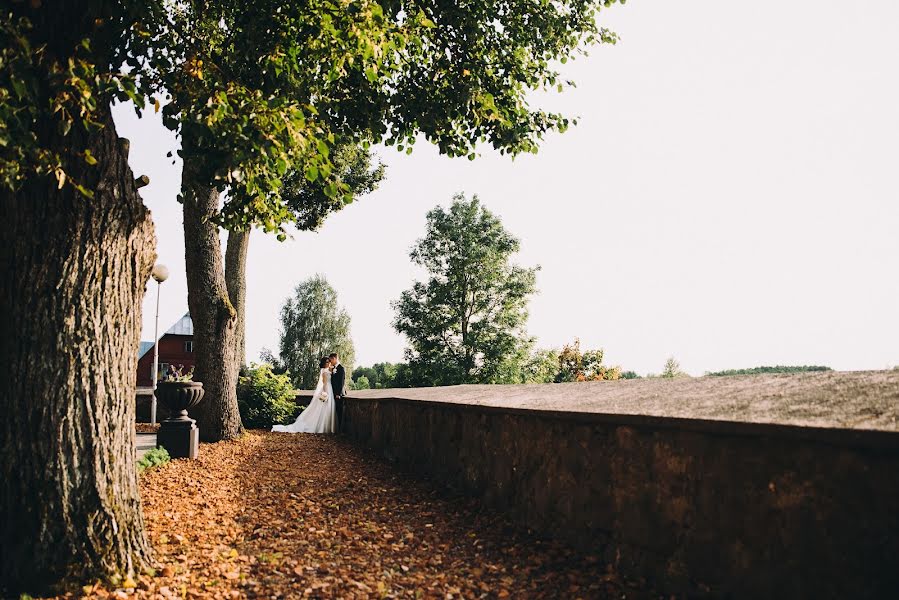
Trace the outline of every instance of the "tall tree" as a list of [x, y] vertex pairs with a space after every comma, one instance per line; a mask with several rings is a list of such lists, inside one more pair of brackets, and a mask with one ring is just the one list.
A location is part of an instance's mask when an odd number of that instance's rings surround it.
[[281, 310], [280, 358], [279, 365], [286, 368], [296, 386], [301, 389], [314, 389], [319, 377], [319, 359], [336, 351], [346, 369], [350, 372], [355, 358], [353, 342], [351, 338], [349, 313], [338, 306], [337, 293], [323, 275], [316, 275], [296, 286], [293, 296], [287, 299]]
[[528, 299], [535, 291], [536, 268], [528, 269], [513, 265], [510, 259], [519, 249], [519, 240], [503, 228], [499, 219], [481, 205], [476, 195], [468, 201], [462, 194], [455, 196], [448, 210], [438, 207], [428, 213], [425, 236], [413, 247], [410, 257], [415, 264], [425, 268], [429, 275], [427, 282], [417, 282], [395, 302], [395, 329], [406, 336], [410, 346], [406, 352], [410, 367], [427, 385], [444, 385], [467, 383], [504, 383], [516, 381], [520, 376], [520, 369], [531, 343], [525, 332]]
[[0, 481], [0, 596], [9, 597], [24, 592], [55, 593], [77, 582], [95, 578], [125, 578], [145, 567], [151, 553], [143, 528], [133, 450], [136, 352], [140, 332], [142, 296], [155, 258], [153, 225], [128, 164], [128, 142], [117, 137], [109, 106], [113, 100], [141, 100], [139, 71], [151, 33], [140, 22], [160, 14], [157, 3], [44, 1], [5, 3], [0, 14], [0, 263], [0, 311], [4, 315], [0, 343], [0, 359], [7, 369], [0, 390]]
[[[502, 5], [363, 0], [348, 7], [327, 3], [298, 3], [285, 0], [262, 0], [258, 2], [196, 2], [176, 4], [172, 17], [174, 68], [156, 70], [155, 75], [172, 97], [164, 109], [165, 123], [181, 132], [184, 163], [182, 186], [189, 301], [197, 332], [197, 378], [205, 383], [208, 395], [200, 407], [201, 436], [208, 440], [231, 438], [240, 431], [235, 392], [239, 313], [229, 295], [221, 257], [202, 256], [219, 253], [218, 226], [241, 230], [253, 223], [286, 238], [285, 226], [295, 218], [282, 192], [285, 173], [292, 168], [311, 182], [321, 180], [327, 197], [353, 198], [347, 185], [339, 179], [329, 156], [338, 138], [356, 143], [381, 142], [407, 152], [420, 134], [447, 155], [476, 157], [475, 145], [487, 142], [502, 153], [534, 152], [546, 132], [567, 129], [570, 120], [561, 115], [531, 108], [526, 99], [529, 90], [565, 87], [552, 63], [570, 58], [584, 44], [615, 41], [615, 35], [596, 25], [595, 12], [612, 1], [571, 0], [535, 5], [528, 0], [510, 0]], [[242, 259], [237, 239], [231, 251], [237, 264]], [[225, 205], [219, 208], [219, 195], [227, 190]]]

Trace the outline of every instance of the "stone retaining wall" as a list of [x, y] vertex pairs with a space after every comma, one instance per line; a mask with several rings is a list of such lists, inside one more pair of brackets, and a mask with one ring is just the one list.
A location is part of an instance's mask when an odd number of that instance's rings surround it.
[[[346, 400], [343, 432], [359, 442], [380, 449], [388, 459], [474, 495], [532, 529], [563, 538], [598, 555], [631, 578], [644, 578], [664, 592], [694, 596], [749, 598], [896, 598], [899, 580], [899, 432], [879, 431], [574, 411], [521, 408], [455, 401], [415, 400], [415, 390], [384, 390], [355, 394]], [[444, 388], [446, 397], [472, 394], [470, 387]], [[497, 386], [491, 392], [501, 398], [506, 388]]]

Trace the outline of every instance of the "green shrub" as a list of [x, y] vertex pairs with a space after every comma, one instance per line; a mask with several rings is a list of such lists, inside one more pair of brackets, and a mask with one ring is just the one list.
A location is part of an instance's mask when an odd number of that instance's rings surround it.
[[239, 378], [237, 390], [239, 411], [244, 425], [250, 428], [267, 428], [273, 425], [288, 422], [294, 418], [299, 408], [295, 405], [293, 388], [288, 374], [275, 374], [270, 364], [257, 365], [253, 363]]
[[363, 390], [370, 389], [371, 387], [369, 379], [363, 375], [355, 379], [353, 389], [358, 390]]
[[138, 460], [137, 464], [138, 474], [150, 468], [156, 467], [169, 462], [171, 459], [169, 454], [166, 449], [160, 446], [152, 449], [147, 452]]

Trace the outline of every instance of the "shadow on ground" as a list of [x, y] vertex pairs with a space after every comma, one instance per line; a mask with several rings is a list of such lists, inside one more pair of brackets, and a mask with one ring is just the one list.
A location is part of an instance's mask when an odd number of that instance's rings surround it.
[[416, 480], [373, 454], [335, 436], [275, 434], [253, 431], [236, 441], [202, 446], [199, 461], [178, 461], [143, 476], [141, 484], [147, 527], [160, 564], [156, 577], [141, 577], [135, 594], [144, 597], [308, 597], [494, 598], [513, 597], [606, 598], [644, 598], [653, 596], [621, 581], [596, 558], [536, 536], [508, 522], [503, 516], [481, 508], [477, 501], [452, 494], [433, 482]]

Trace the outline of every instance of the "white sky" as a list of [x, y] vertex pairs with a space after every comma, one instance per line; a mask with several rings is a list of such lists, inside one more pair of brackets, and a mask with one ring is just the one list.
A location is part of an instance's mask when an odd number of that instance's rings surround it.
[[[608, 362], [643, 373], [658, 372], [670, 354], [690, 373], [771, 364], [824, 364], [843, 370], [882, 368], [899, 363], [899, 82], [897, 75], [899, 4], [885, 0], [837, 1], [795, 0], [769, 7], [711, 0], [684, 2], [633, 0], [603, 12], [602, 21], [623, 37], [619, 45], [598, 47], [565, 69], [579, 87], [549, 98], [543, 105], [580, 117], [580, 124], [563, 135], [551, 135], [538, 155], [511, 159], [486, 152], [476, 161], [444, 158], [422, 142], [410, 157], [384, 148], [379, 155], [388, 166], [386, 180], [378, 191], [329, 219], [320, 233], [302, 233], [284, 244], [255, 231], [248, 260], [248, 355], [253, 360], [263, 346], [277, 349], [279, 308], [296, 283], [317, 272], [325, 273], [351, 315], [358, 364], [401, 359], [405, 341], [391, 330], [391, 303], [416, 275], [408, 260], [409, 248], [424, 231], [425, 213], [457, 192], [476, 193], [522, 241], [519, 263], [542, 266], [528, 328], [542, 346], [558, 346], [579, 336], [584, 347], [604, 347]], [[141, 191], [156, 221], [159, 258], [173, 273], [162, 289], [161, 332], [187, 311], [180, 205], [176, 202], [181, 170], [164, 156], [177, 142], [152, 115], [140, 121], [123, 107], [115, 112], [120, 134], [131, 139], [134, 175], [149, 174], [152, 184]], [[144, 339], [153, 339], [154, 283], [144, 303]]]

